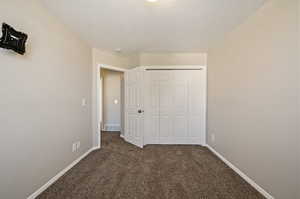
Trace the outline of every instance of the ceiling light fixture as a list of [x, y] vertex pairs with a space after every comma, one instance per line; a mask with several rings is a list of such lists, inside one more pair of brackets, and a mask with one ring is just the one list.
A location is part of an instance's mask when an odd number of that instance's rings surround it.
[[149, 2], [153, 3], [159, 1], [157, 0], [146, 0]]

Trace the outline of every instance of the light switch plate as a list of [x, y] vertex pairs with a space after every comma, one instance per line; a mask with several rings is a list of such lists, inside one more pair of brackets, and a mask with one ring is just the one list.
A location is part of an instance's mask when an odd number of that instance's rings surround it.
[[72, 146], [72, 152], [75, 152], [77, 150], [77, 146], [76, 143], [73, 143]]
[[82, 101], [82, 105], [83, 107], [87, 105], [87, 102], [85, 98], [83, 98]]

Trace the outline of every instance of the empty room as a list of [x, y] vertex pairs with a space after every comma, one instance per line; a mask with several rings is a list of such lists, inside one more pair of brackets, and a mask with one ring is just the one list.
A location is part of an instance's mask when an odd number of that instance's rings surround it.
[[300, 199], [300, 0], [48, 0], [0, 0], [0, 158], [0, 199]]

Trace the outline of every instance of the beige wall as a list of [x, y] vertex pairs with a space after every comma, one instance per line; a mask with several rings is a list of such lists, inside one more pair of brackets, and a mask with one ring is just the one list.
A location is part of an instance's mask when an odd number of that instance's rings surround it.
[[206, 65], [206, 53], [141, 53], [140, 56], [140, 63], [138, 63], [142, 66], [157, 65]]
[[[298, 183], [300, 170], [297, 160], [299, 156], [299, 58], [299, 50], [298, 41], [299, 37], [297, 15], [297, 0], [274, 0], [267, 3], [253, 16], [226, 37], [225, 41], [209, 50], [208, 55], [209, 93], [208, 104], [208, 141], [210, 145], [277, 199], [293, 199], [300, 198], [296, 196], [299, 187]], [[211, 134], [215, 134], [215, 143], [211, 139]]]
[[[101, 71], [103, 82], [102, 88], [103, 88], [103, 117], [103, 122], [104, 126], [107, 125], [111, 126], [112, 124], [120, 129], [121, 127], [121, 81], [123, 74], [122, 72], [113, 71], [111, 70], [101, 69]], [[114, 100], [118, 100], [118, 104], [114, 104]]]
[[[0, 49], [0, 132], [1, 136], [0, 143], [0, 155], [1, 159], [0, 170], [0, 198], [7, 199], [23, 199], [27, 197], [43, 185], [64, 168], [92, 147], [91, 116], [90, 102], [91, 88], [92, 53], [90, 48], [62, 25], [43, 8], [38, 0], [9, 0], [1, 1], [0, 12], [1, 21], [12, 25], [17, 29], [28, 33], [29, 37], [26, 55], [21, 56], [9, 51]], [[81, 149], [75, 153], [71, 153], [71, 144], [76, 141], [81, 141]], [[88, 106], [84, 108], [81, 105], [81, 98], [87, 98]]]
[[133, 68], [138, 66], [157, 65], [206, 65], [207, 57], [207, 53], [147, 53], [125, 54], [106, 51], [97, 49], [93, 49], [93, 61], [94, 65], [101, 64], [105, 64], [117, 67], [128, 69]]
[[104, 64], [116, 67], [125, 68], [125, 69], [137, 67], [139, 64], [139, 55], [137, 54], [129, 54], [117, 53], [103, 50], [95, 49], [94, 47], [93, 52], [93, 61], [94, 65], [100, 64]]
[[[300, 104], [299, 106], [300, 100], [300, 81], [300, 0], [298, 0], [298, 35], [298, 124], [300, 124]], [[298, 194], [296, 198], [300, 198], [300, 188], [299, 190], [300, 184], [300, 176], [299, 172], [300, 168], [300, 146], [299, 142], [298, 142], [296, 146], [297, 147], [296, 149], [298, 156], [297, 154], [296, 159], [298, 159], [298, 165], [297, 163], [298, 173], [298, 186], [297, 184], [298, 190]], [[298, 132], [298, 137], [295, 139], [299, 141], [300, 140], [300, 130]], [[298, 127], [299, 129], [300, 129], [300, 127]]]

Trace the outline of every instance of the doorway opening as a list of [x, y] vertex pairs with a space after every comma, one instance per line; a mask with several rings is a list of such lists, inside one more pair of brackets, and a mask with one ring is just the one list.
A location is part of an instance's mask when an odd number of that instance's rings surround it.
[[102, 94], [102, 113], [100, 125], [101, 127], [101, 131], [110, 132], [120, 133], [120, 135], [124, 135], [124, 114], [123, 116], [124, 110], [124, 72], [116, 71], [109, 69], [102, 68], [100, 71], [100, 76], [102, 88], [101, 90]]
[[99, 64], [97, 72], [97, 120], [98, 122], [97, 129], [98, 134], [96, 144], [99, 148], [101, 144], [101, 139], [102, 133], [112, 133], [119, 134], [123, 139], [124, 133], [124, 93], [125, 95], [124, 88], [124, 73], [126, 70], [121, 68], [105, 65]]

